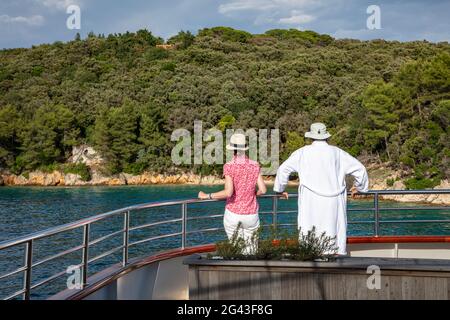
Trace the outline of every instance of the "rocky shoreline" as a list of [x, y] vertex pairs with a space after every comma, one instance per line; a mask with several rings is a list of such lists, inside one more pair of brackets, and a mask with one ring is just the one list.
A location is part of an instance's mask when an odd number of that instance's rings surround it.
[[[96, 171], [92, 172], [90, 181], [83, 181], [80, 175], [70, 173], [66, 174], [59, 171], [55, 171], [48, 173], [40, 171], [33, 171], [28, 174], [28, 177], [7, 173], [0, 174], [0, 185], [11, 186], [109, 186], [132, 185], [157, 185], [170, 184], [174, 185], [178, 184], [197, 185], [219, 185], [224, 183], [224, 180], [216, 176], [211, 175], [207, 176], [202, 176], [191, 173], [187, 173], [170, 175], [147, 172], [139, 175], [134, 175], [122, 173], [112, 176], [105, 176]], [[426, 203], [440, 205], [450, 205], [450, 194], [442, 194], [440, 195], [387, 195], [382, 197], [383, 199], [403, 202]], [[388, 186], [385, 179], [376, 179], [371, 179], [370, 189], [377, 190], [404, 190], [405, 186], [401, 180], [395, 181], [392, 186]], [[450, 184], [448, 180], [444, 180], [434, 189], [450, 189]], [[273, 177], [268, 177], [265, 181], [269, 184], [273, 183]], [[296, 181], [291, 184], [296, 185]]]
[[66, 174], [56, 170], [49, 173], [38, 171], [29, 172], [28, 177], [22, 175], [8, 174], [0, 174], [0, 185], [13, 186], [108, 186], [131, 185], [144, 185], [167, 184], [201, 184], [212, 185], [221, 184], [225, 181], [215, 176], [201, 176], [189, 173], [169, 175], [146, 172], [139, 175], [134, 175], [122, 173], [111, 176], [105, 176], [95, 171], [91, 175], [90, 181], [83, 181], [80, 175], [70, 173]]
[[[450, 205], [450, 194], [412, 194], [408, 195], [385, 195], [380, 198], [386, 200], [390, 200], [400, 202], [423, 203], [439, 205]], [[370, 183], [370, 190], [405, 190], [406, 188], [402, 181], [395, 181], [392, 186], [388, 186], [385, 180], [381, 181], [377, 179], [373, 179]], [[447, 180], [442, 180], [440, 184], [432, 189], [450, 189], [450, 182]]]

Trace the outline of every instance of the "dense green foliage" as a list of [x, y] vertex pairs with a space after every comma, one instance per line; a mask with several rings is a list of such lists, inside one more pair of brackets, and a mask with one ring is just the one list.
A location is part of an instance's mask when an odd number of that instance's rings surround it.
[[[147, 31], [103, 36], [90, 35], [87, 39], [34, 47], [30, 49], [0, 50], [0, 166], [18, 173], [66, 161], [74, 144], [91, 143], [108, 160], [108, 170], [112, 173], [123, 171], [137, 174], [147, 169], [162, 171], [192, 168], [173, 168], [170, 159], [170, 133], [177, 128], [192, 130], [194, 119], [203, 120], [204, 128], [281, 128], [282, 158], [305, 143], [302, 136], [312, 121], [324, 121], [334, 135], [332, 140], [353, 154], [365, 156], [368, 161], [382, 161], [410, 172], [409, 187], [432, 186], [445, 177], [449, 177], [450, 59], [450, 45], [446, 43], [339, 40], [310, 31], [286, 30], [271, 30], [260, 36], [224, 27], [200, 30], [195, 38], [190, 32], [183, 32], [167, 41], [176, 45], [176, 49], [166, 50], [154, 47], [164, 42]], [[193, 169], [199, 172], [209, 172], [212, 168], [198, 165]]]
[[87, 166], [83, 163], [77, 163], [75, 164], [71, 163], [69, 164], [64, 164], [62, 169], [65, 174], [66, 174], [70, 173], [79, 175], [83, 181], [89, 181], [91, 178], [89, 167]]

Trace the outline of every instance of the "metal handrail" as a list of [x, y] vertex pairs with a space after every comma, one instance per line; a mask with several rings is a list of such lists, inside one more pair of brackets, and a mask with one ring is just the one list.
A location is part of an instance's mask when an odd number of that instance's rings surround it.
[[[128, 263], [128, 249], [132, 246], [160, 239], [172, 237], [181, 236], [181, 243], [180, 248], [184, 249], [186, 245], [186, 235], [195, 233], [216, 231], [222, 228], [206, 228], [195, 230], [187, 230], [188, 221], [210, 218], [217, 218], [223, 215], [213, 215], [188, 217], [188, 205], [199, 203], [218, 202], [224, 200], [210, 200], [186, 199], [161, 202], [154, 202], [135, 205], [115, 210], [30, 234], [11, 240], [0, 242], [0, 251], [9, 248], [25, 244], [24, 265], [11, 272], [0, 275], [0, 280], [21, 272], [24, 272], [24, 283], [22, 289], [7, 297], [6, 299], [12, 299], [20, 295], [25, 299], [30, 299], [31, 289], [41, 286], [65, 274], [65, 271], [54, 274], [36, 284], [32, 284], [31, 277], [33, 267], [37, 266], [76, 251], [82, 250], [82, 262], [78, 265], [82, 270], [82, 287], [87, 286], [88, 264], [122, 250], [122, 263], [125, 267]], [[450, 209], [450, 206], [438, 207], [401, 207], [391, 208], [379, 206], [379, 197], [385, 195], [437, 194], [450, 194], [450, 189], [438, 189], [434, 190], [372, 190], [358, 194], [364, 196], [374, 196], [374, 208], [349, 208], [348, 211], [369, 211], [374, 213], [374, 220], [348, 221], [349, 224], [374, 224], [374, 236], [379, 236], [381, 223], [445, 223], [450, 221], [441, 219], [437, 220], [381, 220], [380, 211], [395, 210], [443, 210]], [[77, 246], [55, 254], [33, 263], [33, 244], [37, 240], [72, 230], [83, 227], [83, 243]], [[152, 208], [174, 206], [181, 205], [181, 218], [154, 222], [130, 227], [131, 212]], [[181, 232], [169, 233], [132, 242], [129, 242], [129, 232], [135, 230], [146, 228], [158, 225], [181, 222]], [[123, 215], [123, 228], [90, 241], [90, 226], [94, 223], [117, 215]], [[93, 258], [89, 258], [89, 247], [120, 233], [124, 234], [122, 245], [104, 252]], [[282, 226], [291, 226], [296, 225], [288, 223], [278, 224], [277, 219], [278, 214], [295, 213], [295, 210], [278, 210], [278, 196], [274, 194], [260, 196], [260, 198], [272, 198], [272, 210], [259, 213], [272, 215], [272, 223], [273, 227]], [[297, 198], [298, 194], [289, 194], [290, 198]]]

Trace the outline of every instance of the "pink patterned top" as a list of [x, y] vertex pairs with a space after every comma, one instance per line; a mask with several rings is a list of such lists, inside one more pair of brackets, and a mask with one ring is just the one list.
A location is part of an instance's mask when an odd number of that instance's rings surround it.
[[232, 160], [225, 164], [223, 168], [223, 176], [230, 176], [233, 180], [233, 185], [234, 191], [231, 197], [227, 198], [226, 205], [226, 209], [236, 214], [254, 214], [258, 213], [259, 206], [256, 197], [256, 187], [257, 181], [260, 171], [260, 167], [258, 163], [243, 155], [241, 156], [235, 155]]

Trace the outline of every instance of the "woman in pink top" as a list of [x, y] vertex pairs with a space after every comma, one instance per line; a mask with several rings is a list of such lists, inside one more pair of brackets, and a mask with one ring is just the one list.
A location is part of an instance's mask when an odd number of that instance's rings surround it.
[[[245, 135], [241, 134], [233, 134], [230, 140], [230, 144], [225, 147], [229, 150], [234, 150], [234, 156], [232, 160], [224, 165], [223, 172], [225, 179], [225, 185], [224, 190], [214, 193], [207, 194], [200, 191], [198, 197], [201, 199], [222, 199], [227, 198], [224, 217], [224, 225], [228, 238], [231, 239], [239, 223], [241, 223], [241, 228], [239, 236], [248, 243], [253, 234], [260, 226], [258, 212], [259, 206], [255, 196], [261, 195], [266, 193], [266, 187], [260, 171], [260, 167], [258, 163], [248, 158], [245, 154], [245, 150], [249, 150], [246, 144]], [[249, 254], [254, 248], [247, 246], [244, 253]]]

